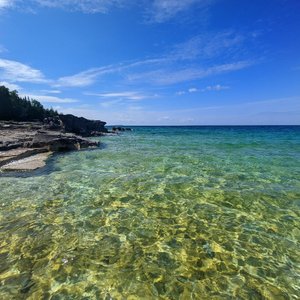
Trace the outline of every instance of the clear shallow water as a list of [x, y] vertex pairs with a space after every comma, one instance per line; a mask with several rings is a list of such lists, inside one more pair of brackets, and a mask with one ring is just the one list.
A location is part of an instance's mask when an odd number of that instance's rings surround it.
[[140, 127], [123, 135], [101, 138], [104, 146], [99, 150], [76, 152], [55, 156], [49, 163], [49, 168], [31, 177], [0, 177], [0, 299], [300, 299], [300, 254], [299, 250], [300, 224], [300, 127]]

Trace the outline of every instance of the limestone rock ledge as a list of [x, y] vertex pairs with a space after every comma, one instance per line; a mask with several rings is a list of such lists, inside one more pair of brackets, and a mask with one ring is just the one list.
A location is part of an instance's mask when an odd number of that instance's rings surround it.
[[23, 122], [19, 123], [15, 122], [11, 123], [7, 122], [0, 122], [0, 171], [19, 171], [34, 170], [44, 166], [47, 159], [53, 152], [79, 150], [87, 148], [95, 148], [99, 146], [99, 142], [92, 141], [83, 137], [68, 133], [64, 133], [60, 131], [48, 130], [40, 123], [33, 123]]
[[46, 161], [48, 158], [52, 153], [53, 152], [49, 151], [47, 152], [41, 153], [30, 156], [26, 158], [14, 160], [9, 163], [5, 164], [4, 166], [0, 167], [0, 170], [5, 171], [32, 171], [43, 167], [46, 165]]

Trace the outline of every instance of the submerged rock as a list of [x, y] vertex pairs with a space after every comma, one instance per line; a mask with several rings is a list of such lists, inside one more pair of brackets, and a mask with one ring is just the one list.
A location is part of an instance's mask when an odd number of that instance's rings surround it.
[[203, 246], [203, 248], [209, 258], [214, 258], [215, 256], [215, 254], [210, 245], [207, 241]]

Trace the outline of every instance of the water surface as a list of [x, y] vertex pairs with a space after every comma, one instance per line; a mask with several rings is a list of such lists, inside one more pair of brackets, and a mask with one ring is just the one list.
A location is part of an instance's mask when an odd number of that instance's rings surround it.
[[97, 150], [67, 153], [53, 157], [45, 170], [23, 177], [0, 177], [0, 299], [300, 299], [300, 255], [299, 251], [300, 223], [300, 127], [135, 127], [133, 131], [119, 136], [101, 138], [102, 148]]

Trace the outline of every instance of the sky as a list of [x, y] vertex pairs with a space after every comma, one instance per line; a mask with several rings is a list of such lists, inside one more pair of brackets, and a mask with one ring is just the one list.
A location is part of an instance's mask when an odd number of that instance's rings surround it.
[[46, 107], [52, 107], [60, 112], [106, 121], [110, 125], [279, 125], [300, 124], [300, 0], [110, 0], [0, 0], [0, 84], [39, 101]]

